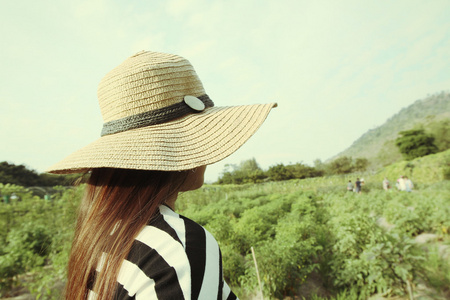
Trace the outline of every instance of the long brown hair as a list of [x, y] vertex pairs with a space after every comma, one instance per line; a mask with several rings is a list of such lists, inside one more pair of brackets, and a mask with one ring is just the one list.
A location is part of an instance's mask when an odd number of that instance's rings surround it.
[[[132, 242], [139, 232], [155, 214], [159, 206], [178, 193], [186, 179], [189, 171], [176, 172], [148, 171], [102, 168], [92, 170], [88, 180], [84, 197], [80, 206], [76, 229], [68, 266], [68, 280], [65, 291], [65, 299], [75, 300], [82, 300], [87, 299], [90, 288], [98, 295], [98, 299], [112, 299], [115, 293], [117, 276], [123, 260], [131, 249]], [[93, 277], [103, 253], [106, 253], [106, 261], [97, 276]]]

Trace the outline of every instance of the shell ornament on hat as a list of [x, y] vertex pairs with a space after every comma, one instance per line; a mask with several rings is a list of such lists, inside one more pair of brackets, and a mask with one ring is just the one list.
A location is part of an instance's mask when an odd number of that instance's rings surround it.
[[47, 172], [59, 174], [85, 172], [94, 168], [117, 168], [166, 171], [187, 170], [217, 162], [232, 154], [252, 136], [264, 121], [272, 108], [276, 107], [276, 103], [222, 107], [216, 107], [205, 91], [192, 65], [185, 58], [170, 54], [143, 51], [132, 56], [107, 74], [101, 81], [98, 88], [98, 99], [104, 122], [100, 138], [50, 167]]

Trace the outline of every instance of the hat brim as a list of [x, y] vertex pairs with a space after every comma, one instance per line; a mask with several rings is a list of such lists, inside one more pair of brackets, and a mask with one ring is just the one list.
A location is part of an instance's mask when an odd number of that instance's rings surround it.
[[276, 106], [275, 102], [267, 104], [261, 104], [226, 107], [211, 107], [200, 113], [191, 114], [166, 123], [144, 127], [123, 132], [104, 136], [83, 148], [73, 153], [61, 161], [50, 167], [46, 172], [57, 174], [82, 173], [95, 168], [116, 168], [166, 171], [178, 171], [192, 169], [200, 166], [212, 164], [225, 158], [237, 150], [254, 134], [264, 121], [272, 108]]

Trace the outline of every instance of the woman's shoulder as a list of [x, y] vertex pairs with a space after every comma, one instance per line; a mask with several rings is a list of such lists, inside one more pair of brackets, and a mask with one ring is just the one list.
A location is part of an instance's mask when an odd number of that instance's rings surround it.
[[151, 223], [150, 225], [156, 225], [156, 223], [166, 223], [172, 227], [176, 230], [180, 230], [182, 231], [186, 229], [186, 227], [199, 230], [200, 229], [206, 230], [205, 228], [196, 222], [189, 218], [176, 212], [169, 207], [165, 205], [161, 205], [159, 208], [159, 212], [156, 217]]
[[165, 205], [161, 205], [159, 209], [159, 212], [163, 219], [159, 219], [156, 221], [160, 222], [164, 221], [170, 223], [174, 225], [176, 225], [176, 223], [180, 223], [183, 222], [185, 227], [186, 226], [191, 227], [195, 229], [202, 229], [206, 231], [204, 227], [193, 220], [187, 217], [176, 212], [169, 207]]
[[150, 235], [154, 238], [156, 233], [160, 236], [160, 240], [169, 238], [179, 242], [184, 248], [188, 244], [192, 245], [195, 244], [205, 245], [206, 242], [216, 244], [217, 242], [210, 232], [202, 226], [189, 218], [177, 213], [167, 206], [161, 205], [158, 212], [155, 216], [142, 231], [140, 235]]

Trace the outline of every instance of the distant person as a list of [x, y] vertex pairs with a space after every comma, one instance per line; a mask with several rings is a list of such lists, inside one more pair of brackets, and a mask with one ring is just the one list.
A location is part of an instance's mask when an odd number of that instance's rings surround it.
[[398, 182], [398, 186], [397, 187], [399, 191], [406, 191], [405, 179], [404, 176], [400, 176], [400, 178], [396, 181]]
[[411, 180], [410, 180], [406, 175], [404, 179], [405, 185], [405, 191], [410, 192], [412, 192], [414, 186]]
[[353, 192], [354, 187], [352, 182], [350, 181], [352, 180], [349, 180], [347, 186], [347, 191], [352, 192]]
[[360, 179], [361, 183], [361, 186], [364, 186], [365, 185], [365, 181], [364, 178], [362, 178]]
[[356, 192], [360, 194], [361, 194], [361, 180], [360, 182], [359, 178], [357, 178], [355, 184], [355, 192]]
[[388, 177], [385, 177], [382, 183], [383, 187], [384, 190], [387, 191], [390, 189], [390, 183], [388, 179], [386, 178]]

